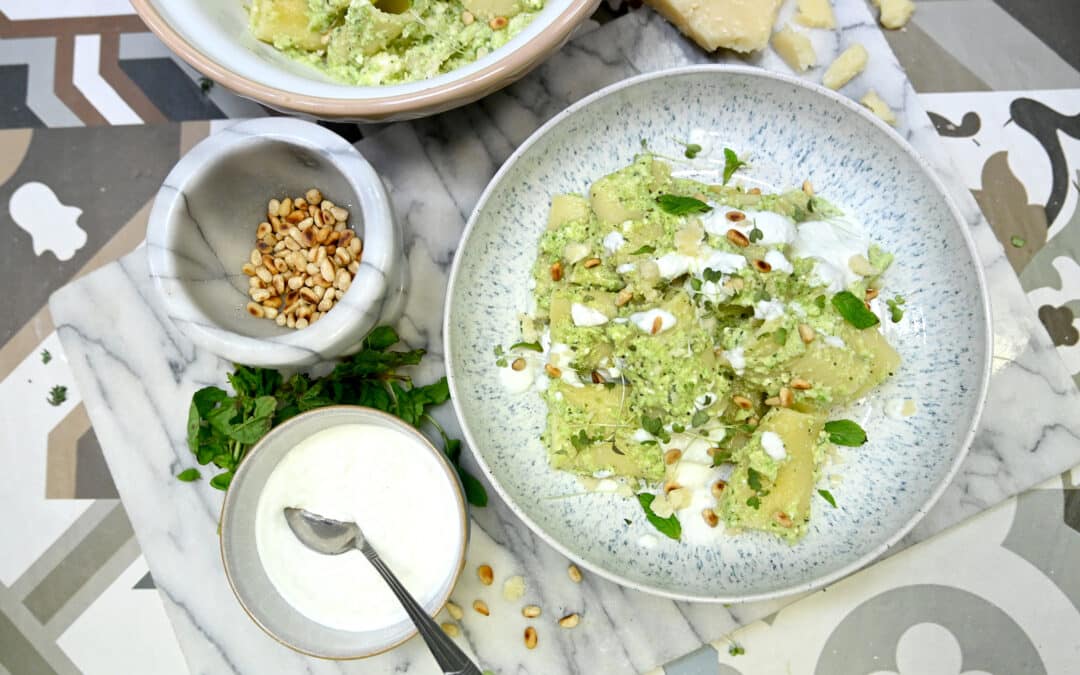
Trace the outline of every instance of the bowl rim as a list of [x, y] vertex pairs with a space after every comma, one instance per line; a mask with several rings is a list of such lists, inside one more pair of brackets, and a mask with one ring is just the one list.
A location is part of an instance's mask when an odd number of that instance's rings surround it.
[[600, 0], [570, 0], [566, 8], [546, 27], [530, 40], [489, 66], [464, 79], [459, 79], [411, 93], [362, 99], [344, 99], [301, 94], [277, 88], [237, 74], [208, 56], [190, 43], [165, 20], [151, 0], [131, 0], [133, 7], [152, 32], [172, 50], [206, 77], [241, 95], [276, 108], [282, 108], [327, 119], [361, 119], [376, 121], [411, 114], [433, 114], [476, 100], [522, 76], [563, 43], [580, 23], [590, 15]]
[[[469, 516], [469, 510], [458, 475], [447, 457], [422, 432], [395, 416], [380, 410], [364, 406], [348, 405], [332, 405], [303, 412], [271, 429], [249, 450], [248, 455], [260, 451], [272, 436], [300, 421], [329, 412], [361, 413], [382, 418], [392, 426], [423, 444], [440, 462], [442, 467], [450, 478], [458, 504], [462, 538], [461, 554], [445, 594], [439, 597], [431, 617], [436, 616], [448, 603], [464, 569], [470, 538], [471, 522]], [[329, 656], [301, 648], [273, 632], [251, 611], [238, 589], [229, 566], [226, 552], [227, 526], [226, 514], [234, 500], [232, 490], [227, 490], [223, 500], [219, 520], [220, 524], [219, 549], [223, 569], [230, 588], [245, 614], [269, 636], [277, 642], [301, 654], [333, 661], [345, 661], [369, 658], [391, 651], [416, 635], [418, 631], [415, 626], [408, 629], [403, 637], [389, 645], [378, 650], [346, 656]], [[233, 475], [233, 481], [244, 472], [248, 462], [242, 462]]]
[[[473, 450], [473, 457], [502, 500], [533, 532], [566, 557], [605, 578], [628, 588], [679, 601], [732, 604], [771, 600], [818, 589], [844, 578], [873, 562], [902, 538], [925, 516], [952, 482], [972, 444], [985, 406], [991, 372], [993, 348], [993, 330], [990, 300], [985, 274], [974, 239], [948, 188], [929, 163], [895, 129], [849, 98], [815, 83], [793, 76], [744, 65], [705, 64], [674, 68], [640, 74], [609, 85], [571, 104], [536, 130], [507, 158], [481, 194], [461, 236], [458, 253], [469, 239], [481, 212], [495, 188], [525, 152], [561, 122], [596, 101], [622, 90], [652, 80], [700, 74], [722, 77], [736, 75], [767, 79], [801, 88], [855, 113], [876, 127], [913, 159], [943, 198], [952, 216], [951, 224], [959, 230], [973, 265], [983, 312], [984, 352], [974, 413], [948, 470], [913, 516], [878, 546], [838, 569], [797, 584], [760, 593], [709, 596], [677, 592], [629, 579], [582, 558], [545, 531], [510, 497], [481, 453]], [[477, 446], [460, 404], [457, 375], [451, 356], [454, 348], [451, 329], [451, 297], [461, 271], [461, 255], [455, 254], [447, 285], [443, 324], [444, 362], [453, 405], [466, 441], [471, 449]]]
[[[232, 154], [259, 143], [278, 142], [297, 146], [322, 154], [354, 192], [364, 228], [365, 255], [361, 267], [372, 267], [384, 280], [401, 256], [398, 231], [387, 193], [379, 176], [360, 151], [339, 135], [315, 123], [290, 117], [267, 117], [241, 121], [227, 126], [201, 140], [177, 161], [165, 178], [154, 198], [147, 224], [147, 259], [156, 289], [171, 320], [175, 309], [190, 307], [206, 316], [181, 282], [174, 293], [167, 292], [162, 283], [171, 278], [167, 267], [174, 254], [165, 246], [175, 234], [172, 213], [186, 186], [206, 172], [208, 168]], [[217, 355], [242, 363], [288, 365], [301, 363], [314, 357], [326, 358], [335, 356], [349, 348], [341, 342], [354, 331], [354, 324], [345, 313], [334, 315], [332, 308], [324, 319], [301, 330], [270, 337], [256, 337], [232, 330], [207, 317], [207, 323], [188, 321], [174, 322], [189, 339]], [[394, 291], [388, 280], [381, 296], [372, 297], [377, 288], [355, 283], [343, 295], [361, 309], [378, 308]], [[374, 324], [377, 317], [371, 317], [372, 324], [358, 333], [352, 343], [357, 343]]]

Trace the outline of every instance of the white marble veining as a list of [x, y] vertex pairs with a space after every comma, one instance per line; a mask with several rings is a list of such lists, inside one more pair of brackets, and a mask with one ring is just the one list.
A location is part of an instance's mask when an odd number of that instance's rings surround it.
[[[229, 364], [193, 347], [168, 321], [155, 301], [145, 262], [143, 250], [56, 293], [51, 303], [54, 319], [117, 486], [193, 673], [436, 673], [433, 662], [416, 641], [375, 659], [350, 663], [323, 662], [300, 656], [273, 642], [247, 619], [230, 593], [223, 574], [215, 531], [222, 494], [206, 486], [178, 483], [172, 475], [192, 462], [184, 440], [184, 419], [191, 392], [204, 385], [222, 383]], [[464, 222], [484, 185], [499, 165], [534, 128], [573, 100], [635, 72], [712, 60], [646, 9], [581, 36], [523, 81], [472, 106], [434, 118], [388, 127], [357, 146], [385, 179], [406, 240], [411, 292], [398, 329], [409, 344], [434, 349], [418, 379], [425, 382], [441, 371], [439, 330], [446, 273]], [[500, 503], [476, 511], [466, 574], [453, 596], [466, 610], [462, 639], [485, 667], [501, 674], [624, 673], [644, 671], [778, 608], [778, 603], [724, 607], [678, 603], [641, 594], [592, 577], [579, 586], [567, 579], [565, 559], [541, 542]], [[1080, 399], [1021, 290], [1000, 247], [969, 194], [955, 179], [927, 118], [862, 0], [841, 0], [835, 4], [840, 28], [829, 45], [818, 45], [822, 64], [852, 41], [861, 41], [871, 53], [869, 70], [843, 90], [857, 98], [872, 85], [899, 113], [903, 132], [949, 182], [977, 240], [994, 304], [996, 352], [990, 396], [979, 435], [955, 483], [904, 544], [920, 540], [1080, 461]], [[535, 621], [540, 647], [528, 652], [521, 643], [525, 622], [518, 610], [526, 601], [542, 605], [545, 614]], [[524, 574], [530, 587], [522, 601], [511, 604], [501, 599], [500, 584], [508, 574]], [[496, 585], [483, 588], [472, 570], [484, 561], [496, 568]], [[559, 629], [554, 620], [572, 610], [584, 616], [576, 629]], [[467, 609], [478, 596], [488, 601], [493, 615], [486, 618]], [[750, 60], [766, 67], [787, 70], [775, 55], [766, 54]], [[448, 407], [438, 412], [442, 422], [453, 424]], [[807, 74], [819, 80], [822, 67]]]

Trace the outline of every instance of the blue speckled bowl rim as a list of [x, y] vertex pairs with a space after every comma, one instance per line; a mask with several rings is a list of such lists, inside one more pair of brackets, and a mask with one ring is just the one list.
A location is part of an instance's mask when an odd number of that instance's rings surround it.
[[[925, 159], [894, 129], [865, 108], [846, 97], [815, 83], [750, 66], [714, 65], [685, 66], [631, 77], [603, 88], [569, 106], [544, 124], [525, 140], [503, 164], [482, 193], [465, 227], [448, 281], [443, 322], [444, 358], [452, 402], [464, 436], [479, 466], [501, 498], [524, 523], [548, 544], [578, 564], [620, 585], [651, 594], [683, 601], [733, 604], [770, 600], [818, 589], [843, 578], [874, 561], [909, 532], [934, 505], [952, 481], [972, 444], [985, 406], [992, 365], [993, 339], [991, 307], [985, 276], [974, 240], [948, 189]], [[965, 435], [947, 472], [913, 517], [883, 543], [845, 566], [801, 583], [763, 593], [736, 595], [705, 596], [681, 593], [633, 581], [578, 556], [550, 535], [527, 515], [502, 486], [480, 452], [459, 403], [462, 393], [458, 387], [453, 357], [455, 347], [452, 340], [450, 307], [454, 289], [459, 280], [461, 255], [490, 196], [505, 175], [531, 146], [542, 141], [550, 130], [596, 101], [621, 90], [652, 80], [694, 74], [714, 75], [721, 78], [732, 75], [773, 80], [801, 88], [862, 117], [875, 126], [915, 161], [943, 199], [964, 242], [974, 270], [984, 317], [984, 356], [974, 412]]]

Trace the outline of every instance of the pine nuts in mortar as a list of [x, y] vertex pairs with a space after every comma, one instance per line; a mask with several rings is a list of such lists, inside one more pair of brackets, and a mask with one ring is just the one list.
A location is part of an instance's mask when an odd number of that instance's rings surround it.
[[320, 190], [311, 187], [303, 196], [268, 200], [266, 220], [257, 225], [255, 246], [241, 269], [249, 278], [249, 301], [246, 310], [251, 316], [275, 321], [279, 326], [300, 329], [314, 323], [332, 309], [348, 289], [359, 270], [363, 249], [363, 242], [348, 225], [349, 212], [324, 198]]

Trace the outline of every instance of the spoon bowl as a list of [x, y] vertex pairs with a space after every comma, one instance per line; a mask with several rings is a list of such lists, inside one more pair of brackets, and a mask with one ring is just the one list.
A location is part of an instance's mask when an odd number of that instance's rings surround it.
[[356, 524], [332, 519], [297, 508], [285, 508], [284, 513], [286, 521], [292, 531], [305, 546], [319, 553], [327, 555], [338, 555], [354, 548], [360, 549], [363, 541], [362, 533]]

